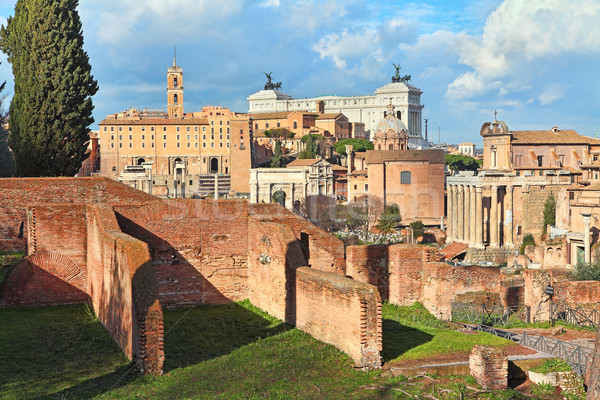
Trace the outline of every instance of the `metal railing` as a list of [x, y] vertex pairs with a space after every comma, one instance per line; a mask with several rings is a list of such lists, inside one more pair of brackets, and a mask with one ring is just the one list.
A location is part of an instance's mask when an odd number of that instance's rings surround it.
[[557, 321], [561, 321], [565, 323], [586, 328], [597, 329], [600, 324], [600, 311], [598, 310], [585, 309], [581, 307], [571, 307], [565, 303], [560, 303], [550, 302], [550, 321], [552, 325]]
[[530, 308], [527, 306], [504, 307], [496, 305], [478, 305], [466, 303], [453, 302], [452, 305], [452, 321], [487, 325], [488, 326], [508, 326], [517, 322], [530, 323]]
[[490, 333], [495, 335], [515, 342], [523, 346], [531, 348], [551, 355], [563, 359], [580, 377], [585, 375], [588, 363], [592, 356], [593, 351], [591, 348], [578, 345], [568, 342], [537, 335], [529, 335], [526, 331], [520, 334], [480, 324], [472, 328], [475, 330]]

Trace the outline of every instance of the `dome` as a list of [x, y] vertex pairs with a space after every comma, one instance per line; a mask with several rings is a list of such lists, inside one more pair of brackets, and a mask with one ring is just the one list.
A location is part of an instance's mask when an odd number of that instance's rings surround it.
[[399, 119], [395, 116], [394, 109], [394, 105], [390, 104], [386, 115], [384, 119], [379, 122], [377, 126], [375, 131], [377, 136], [389, 136], [395, 134], [406, 134], [407, 129], [404, 123]]

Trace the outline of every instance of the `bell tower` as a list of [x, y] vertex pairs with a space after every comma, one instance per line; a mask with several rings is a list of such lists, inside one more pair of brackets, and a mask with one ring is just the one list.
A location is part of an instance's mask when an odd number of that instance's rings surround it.
[[168, 118], [181, 118], [184, 116], [183, 103], [183, 70], [176, 65], [176, 55], [175, 53], [173, 64], [174, 65], [167, 70], [167, 85], [168, 107]]

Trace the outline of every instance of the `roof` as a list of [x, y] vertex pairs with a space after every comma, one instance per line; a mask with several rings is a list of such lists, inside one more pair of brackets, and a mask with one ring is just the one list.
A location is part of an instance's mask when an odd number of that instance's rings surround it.
[[298, 166], [311, 166], [316, 163], [322, 160], [320, 159], [297, 159], [286, 165], [289, 167]]
[[544, 130], [542, 131], [512, 131], [512, 144], [600, 144], [600, 140], [579, 134], [573, 130]]
[[427, 161], [431, 163], [436, 163], [445, 164], [445, 159], [443, 150], [435, 149], [430, 150], [368, 150], [366, 153], [366, 160], [368, 164], [373, 164], [382, 163], [386, 161]]
[[98, 125], [208, 125], [208, 122], [206, 118], [145, 118], [141, 118], [121, 119], [116, 119], [106, 118], [101, 121]]
[[250, 114], [252, 118], [252, 119], [256, 120], [275, 119], [287, 119], [288, 117], [292, 112], [274, 112], [270, 113], [264, 113]]
[[347, 171], [347, 167], [344, 167], [336, 164], [332, 164], [332, 170], [335, 171]]
[[339, 118], [340, 117], [344, 117], [344, 114], [340, 113], [325, 113], [323, 114], [322, 114], [317, 117], [316, 116], [316, 120], [335, 119]]
[[463, 142], [465, 143], [460, 143], [459, 146], [475, 146], [475, 144], [473, 143], [467, 142]]

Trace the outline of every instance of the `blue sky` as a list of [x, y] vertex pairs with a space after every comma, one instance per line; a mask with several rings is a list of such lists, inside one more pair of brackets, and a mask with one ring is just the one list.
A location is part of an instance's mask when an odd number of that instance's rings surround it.
[[[166, 69], [172, 64], [173, 46], [177, 45], [177, 62], [184, 69], [185, 111], [198, 111], [205, 105], [220, 105], [244, 112], [248, 111], [247, 97], [262, 88], [265, 82], [264, 72], [271, 72], [274, 80], [283, 82], [283, 91], [297, 98], [328, 94], [349, 95], [369, 94], [389, 81], [394, 72], [393, 63], [402, 65], [401, 74], [412, 74], [412, 83], [423, 91], [424, 117], [429, 119], [430, 138], [437, 140], [439, 127], [442, 142], [457, 143], [468, 140], [481, 145], [480, 128], [498, 109], [498, 119], [505, 120], [511, 130], [544, 129], [574, 129], [584, 135], [595, 136], [600, 130], [600, 0], [481, 0], [477, 1], [433, 0], [425, 2], [348, 0], [80, 0], [79, 11], [83, 24], [85, 44], [100, 90], [94, 97], [96, 124], [108, 114], [134, 107], [166, 108]], [[1, 54], [0, 79], [8, 80], [8, 96], [12, 92], [11, 68]], [[15, 1], [0, 0], [0, 24], [13, 14]]]

